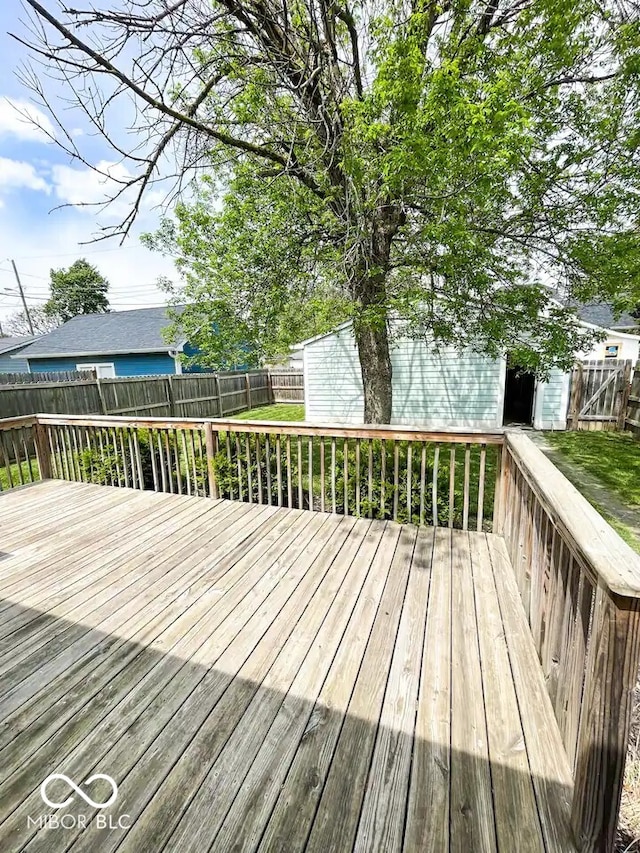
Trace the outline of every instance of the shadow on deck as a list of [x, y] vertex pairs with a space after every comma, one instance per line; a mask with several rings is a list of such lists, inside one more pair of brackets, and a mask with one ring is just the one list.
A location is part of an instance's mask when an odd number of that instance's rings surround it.
[[[568, 824], [572, 780], [503, 541], [497, 537], [288, 510], [76, 484], [48, 482], [0, 498], [1, 548], [8, 555], [0, 564], [0, 677], [4, 689], [0, 706], [0, 837], [3, 849], [95, 851], [354, 851], [573, 851]], [[106, 809], [93, 808], [82, 795], [104, 803], [113, 791], [106, 780], [86, 781], [95, 773], [110, 775], [118, 785], [118, 798]], [[47, 807], [40, 795], [41, 782], [54, 773], [67, 775], [81, 790], [58, 778], [45, 786], [48, 799], [64, 807]]]

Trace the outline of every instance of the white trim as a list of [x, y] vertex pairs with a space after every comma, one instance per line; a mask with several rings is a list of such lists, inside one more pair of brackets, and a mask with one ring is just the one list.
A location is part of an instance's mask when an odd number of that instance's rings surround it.
[[497, 403], [496, 422], [495, 426], [501, 429], [504, 425], [504, 408], [506, 392], [507, 368], [507, 358], [505, 355], [501, 360], [498, 383], [498, 394]]
[[[101, 379], [116, 378], [115, 364], [112, 362], [107, 362], [85, 363], [76, 364], [76, 371], [87, 371], [94, 370], [96, 374], [96, 378]], [[106, 368], [112, 371], [111, 375], [100, 375], [100, 368]]]
[[308, 345], [324, 338], [332, 336], [345, 329], [351, 326], [354, 321], [348, 320], [328, 332], [316, 335], [294, 345], [290, 345], [291, 350], [303, 349]]
[[536, 379], [535, 390], [535, 396], [532, 423], [534, 429], [539, 430], [543, 428], [543, 422], [542, 418], [545, 393], [548, 383], [541, 380]]
[[304, 416], [305, 420], [307, 420], [309, 411], [311, 398], [309, 384], [309, 371], [307, 367], [307, 355], [306, 348], [302, 348], [303, 360], [303, 387], [305, 411]]

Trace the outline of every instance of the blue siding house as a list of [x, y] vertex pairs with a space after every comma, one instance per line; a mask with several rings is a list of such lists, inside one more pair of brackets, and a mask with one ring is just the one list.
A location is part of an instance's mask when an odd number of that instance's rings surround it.
[[[195, 351], [184, 341], [171, 346], [164, 338], [163, 332], [170, 324], [166, 306], [126, 311], [79, 315], [25, 348], [19, 355], [27, 360], [29, 372], [61, 371], [91, 369], [101, 378], [149, 375], [162, 375], [188, 372], [190, 368], [182, 366], [179, 356], [187, 346], [190, 355]], [[172, 311], [181, 310], [173, 306]]]
[[27, 361], [22, 354], [25, 348], [37, 338], [26, 336], [28, 337], [0, 337], [0, 373], [25, 373], [29, 372], [29, 366]]

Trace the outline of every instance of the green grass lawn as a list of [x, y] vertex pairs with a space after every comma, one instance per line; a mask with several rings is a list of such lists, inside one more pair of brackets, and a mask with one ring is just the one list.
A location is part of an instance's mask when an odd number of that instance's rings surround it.
[[[19, 468], [17, 463], [11, 463], [8, 471], [6, 465], [1, 465], [0, 470], [0, 489], [5, 490], [10, 487], [9, 474], [10, 473], [13, 487], [21, 485]], [[25, 484], [31, 482], [31, 479], [35, 480], [39, 479], [38, 466], [36, 461], [32, 459], [31, 466], [31, 478], [29, 473], [29, 465], [26, 461], [21, 463], [22, 475], [22, 479]]]
[[596, 477], [606, 486], [614, 492], [626, 506], [640, 508], [640, 442], [628, 433], [602, 432], [578, 432], [554, 432], [545, 434], [549, 443], [569, 460], [581, 466]]
[[299, 422], [304, 420], [305, 412], [304, 404], [282, 403], [278, 403], [247, 410], [233, 416], [233, 419], [242, 420], [281, 421]]
[[[640, 510], [640, 441], [629, 434], [603, 431], [578, 431], [574, 432], [549, 432], [544, 435], [551, 446], [564, 457], [567, 462], [574, 463], [596, 479], [614, 495], [625, 508]], [[605, 503], [586, 495], [592, 504], [630, 546], [640, 553], [640, 541], [623, 521]], [[572, 480], [570, 468], [566, 473]], [[580, 482], [574, 480], [576, 485], [580, 490]]]

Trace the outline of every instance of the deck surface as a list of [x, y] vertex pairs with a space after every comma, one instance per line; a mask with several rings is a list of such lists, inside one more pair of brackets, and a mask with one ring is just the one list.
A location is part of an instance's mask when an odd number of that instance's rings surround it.
[[[571, 778], [502, 539], [489, 535], [409, 526], [300, 511], [72, 483], [49, 481], [0, 496], [0, 849], [10, 851], [129, 851], [133, 853], [258, 851], [459, 853], [571, 851], [568, 826]], [[86, 781], [96, 773], [108, 774], [118, 785], [117, 800], [100, 810], [113, 792], [107, 780]], [[60, 779], [49, 780], [43, 793], [59, 808], [45, 805], [39, 786], [53, 773], [66, 775], [77, 788]]]

